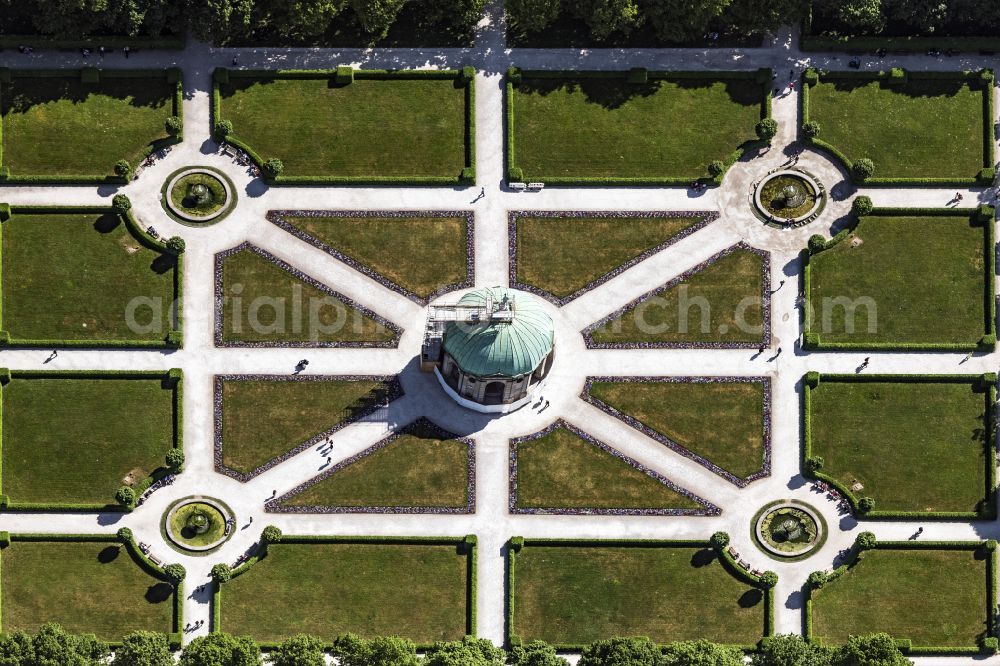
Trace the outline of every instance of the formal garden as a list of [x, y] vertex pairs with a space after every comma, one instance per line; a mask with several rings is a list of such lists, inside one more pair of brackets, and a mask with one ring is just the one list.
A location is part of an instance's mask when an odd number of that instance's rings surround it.
[[153, 151], [180, 140], [182, 129], [182, 81], [179, 69], [114, 71], [85, 68], [78, 70], [5, 70], [0, 76], [0, 128], [3, 138], [0, 165], [0, 182], [83, 182], [87, 183], [126, 182], [133, 169]]
[[350, 632], [364, 636], [393, 635], [405, 637], [421, 645], [458, 638], [475, 631], [476, 538], [395, 538], [277, 537], [262, 553], [234, 572], [228, 582], [217, 583], [216, 608], [218, 623], [213, 627], [238, 635], [247, 635], [264, 644], [277, 643], [293, 634], [303, 632], [327, 637]]
[[699, 179], [719, 179], [731, 163], [757, 144], [755, 126], [770, 115], [771, 72], [656, 72], [639, 69], [628, 72], [550, 72], [510, 70], [507, 75], [507, 172], [509, 180], [569, 184], [687, 184]]
[[170, 473], [171, 451], [181, 448], [181, 374], [177, 369], [169, 372], [107, 371], [72, 372], [4, 370], [0, 378], [2, 403], [2, 496], [5, 509], [70, 511], [125, 510], [150, 484]]
[[216, 135], [246, 151], [274, 183], [379, 183], [442, 184], [474, 181], [474, 70], [396, 71], [362, 70], [340, 67], [335, 70], [301, 71], [237, 70], [217, 69], [214, 76], [213, 101]]
[[993, 519], [996, 515], [995, 492], [995, 375], [974, 376], [964, 375], [838, 375], [811, 373], [803, 379], [805, 439], [803, 464], [805, 473], [835, 484], [862, 517], [909, 519]]

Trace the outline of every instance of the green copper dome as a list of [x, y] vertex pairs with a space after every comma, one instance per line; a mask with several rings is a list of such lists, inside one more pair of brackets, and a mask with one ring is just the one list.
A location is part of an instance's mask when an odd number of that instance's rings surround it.
[[478, 377], [515, 377], [532, 372], [541, 364], [553, 349], [554, 336], [552, 320], [535, 297], [527, 293], [502, 287], [480, 288], [463, 296], [458, 302], [459, 306], [487, 308], [488, 301], [492, 301], [493, 317], [485, 316], [477, 323], [449, 322], [444, 331], [443, 346], [464, 373]]

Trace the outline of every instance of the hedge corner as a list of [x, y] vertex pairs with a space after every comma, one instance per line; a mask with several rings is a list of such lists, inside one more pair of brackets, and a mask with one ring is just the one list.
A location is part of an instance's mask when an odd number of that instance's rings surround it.
[[459, 181], [463, 184], [467, 184], [474, 185], [476, 180], [476, 172], [475, 167], [467, 166], [462, 169], [459, 176]]
[[220, 67], [213, 70], [213, 82], [219, 84], [229, 84], [229, 69]]
[[523, 182], [524, 178], [523, 170], [519, 167], [515, 166], [508, 167], [508, 182]]
[[819, 333], [812, 331], [804, 333], [803, 347], [809, 349], [815, 349], [819, 347], [820, 343], [820, 337]]
[[0, 385], [7, 385], [11, 380], [11, 372], [9, 368], [0, 368]]
[[515, 553], [519, 552], [524, 546], [524, 538], [520, 536], [515, 536], [510, 538], [509, 543], [509, 547], [510, 551]]
[[353, 67], [341, 65], [336, 67], [334, 79], [334, 83], [337, 85], [344, 86], [348, 85], [354, 81], [354, 71]]
[[165, 337], [165, 344], [170, 347], [175, 348], [181, 348], [183, 345], [183, 332], [180, 330], [170, 330]]
[[820, 373], [816, 371], [808, 371], [804, 378], [805, 385], [811, 388], [816, 388], [820, 384], [821, 378]]
[[[11, 541], [10, 533], [7, 531], [0, 531], [0, 549], [8, 547], [10, 545]], [[6, 506], [6, 496], [0, 496], [3, 501], [3, 506]]]
[[98, 84], [100, 81], [100, 75], [99, 70], [93, 67], [85, 67], [80, 70], [80, 79], [82, 84]]
[[11, 215], [11, 208], [10, 204], [6, 203], [0, 203], [0, 222], [4, 222], [10, 219]]

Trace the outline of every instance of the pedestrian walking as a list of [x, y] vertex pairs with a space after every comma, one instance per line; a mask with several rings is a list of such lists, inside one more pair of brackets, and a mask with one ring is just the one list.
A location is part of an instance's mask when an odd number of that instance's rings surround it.
[[126, 45], [123, 49], [124, 54], [126, 59], [128, 59], [130, 54], [130, 47]]
[[789, 75], [789, 79], [792, 80], [794, 79], [795, 72], [794, 68], [790, 70]]
[[758, 349], [758, 355], [763, 354], [766, 348], [765, 345], [760, 345]]
[[779, 347], [776, 352], [775, 357], [776, 358], [782, 354], [783, 348], [781, 347]]
[[236, 56], [234, 56], [232, 60], [232, 66], [234, 67], [238, 66], [238, 60]]
[[862, 370], [868, 367], [870, 363], [870, 357], [865, 357], [865, 358], [860, 366], [861, 371]]

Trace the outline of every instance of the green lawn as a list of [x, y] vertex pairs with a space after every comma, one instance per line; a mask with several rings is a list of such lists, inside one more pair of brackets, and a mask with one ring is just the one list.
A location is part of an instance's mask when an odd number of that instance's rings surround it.
[[813, 634], [833, 646], [846, 642], [849, 636], [885, 632], [898, 639], [910, 639], [915, 646], [973, 647], [986, 628], [985, 622], [988, 612], [986, 562], [974, 550], [880, 550], [864, 552], [858, 563], [844, 575], [812, 594]]
[[276, 263], [248, 248], [223, 257], [222, 262], [224, 304], [222, 310], [222, 343], [253, 343], [348, 344], [361, 346], [393, 342], [397, 337], [396, 333], [355, 307], [303, 280]]
[[592, 339], [596, 344], [637, 343], [657, 344], [742, 343], [763, 344], [763, 305], [764, 299], [763, 256], [747, 249], [738, 249], [679, 282], [658, 291], [650, 298], [631, 308], [592, 332]]
[[222, 589], [222, 625], [225, 631], [237, 635], [247, 634], [262, 642], [276, 642], [301, 632], [330, 638], [350, 631], [367, 637], [394, 635], [407, 637], [418, 643], [460, 639], [466, 631], [468, 555], [459, 553], [455, 545], [324, 543], [284, 543], [270, 546], [267, 557], [246, 573], [225, 584]]
[[702, 509], [701, 505], [674, 490], [656, 478], [641, 471], [564, 428], [559, 428], [537, 439], [519, 442], [517, 446], [517, 508], [626, 509]]
[[284, 162], [284, 176], [330, 176], [362, 179], [374, 177], [458, 177], [465, 165], [466, 90], [453, 79], [357, 79], [348, 86], [334, 86], [331, 79], [240, 78], [221, 85], [221, 117], [232, 120], [235, 136], [248, 143], [263, 159], [278, 157]]
[[374, 407], [384, 403], [390, 392], [389, 382], [376, 380], [343, 380], [307, 377], [303, 381], [288, 379], [242, 379], [227, 377], [222, 380], [222, 459], [224, 466], [247, 475], [265, 464], [340, 424], [354, 420]]
[[124, 483], [140, 483], [163, 464], [165, 453], [174, 446], [174, 389], [165, 387], [160, 378], [18, 378], [17, 373], [2, 390], [2, 489], [14, 502], [56, 504], [79, 503], [101, 504], [112, 503], [115, 490]]
[[[3, 329], [9, 332], [13, 340], [54, 340], [78, 343], [106, 341], [162, 341], [173, 326], [172, 306], [175, 300], [176, 258], [143, 246], [122, 219], [113, 213], [94, 213], [81, 214], [38, 214], [16, 213], [2, 226], [2, 295]], [[135, 311], [130, 328], [129, 308], [138, 298], [144, 304]]]
[[975, 511], [985, 498], [985, 457], [986, 446], [984, 393], [974, 391], [972, 381], [965, 383], [837, 381], [822, 377], [819, 386], [810, 390], [812, 455], [824, 457], [824, 472], [850, 487], [856, 483], [864, 485], [855, 495], [873, 497], [877, 510], [908, 511]]
[[361, 265], [369, 268], [422, 299], [428, 299], [441, 290], [453, 285], [464, 284], [472, 278], [468, 270], [467, 223], [464, 217], [350, 217], [342, 216], [320, 217], [301, 217], [287, 216], [283, 221]]
[[922, 217], [900, 215], [864, 217], [848, 238], [810, 258], [810, 297], [815, 316], [812, 329], [820, 334], [820, 342], [881, 343], [962, 343], [973, 345], [985, 334], [985, 296], [987, 281], [984, 264], [985, 228], [965, 214]]
[[765, 388], [763, 382], [694, 382], [690, 381], [650, 382], [629, 382], [594, 382], [589, 395], [638, 421], [677, 444], [699, 455], [737, 477], [744, 478], [761, 470], [764, 462], [764, 404]]
[[973, 89], [963, 77], [958, 75], [953, 79], [911, 79], [903, 86], [891, 86], [883, 82], [861, 79], [823, 79], [809, 89], [809, 118], [822, 126], [819, 138], [843, 152], [851, 161], [864, 157], [872, 159], [876, 166], [875, 177], [910, 178], [973, 178], [983, 166], [983, 91]]
[[508, 103], [514, 115], [515, 164], [523, 170], [525, 180], [574, 179], [584, 178], [693, 179], [706, 176], [709, 162], [725, 159], [745, 142], [757, 139], [753, 128], [760, 119], [765, 87], [752, 79], [730, 79], [722, 73], [699, 79], [656, 79], [644, 84], [628, 83], [624, 75], [614, 78], [583, 78], [570, 73], [560, 78], [536, 78], [525, 72]]
[[533, 216], [527, 214], [516, 218], [516, 282], [543, 290], [560, 299], [566, 299], [603, 276], [647, 251], [661, 246], [680, 233], [704, 222], [701, 217], [605, 217]]
[[469, 445], [457, 439], [441, 439], [439, 433], [418, 424], [385, 446], [356, 461], [336, 470], [315, 484], [283, 502], [282, 506], [369, 507], [431, 507], [466, 508], [469, 502]]
[[766, 602], [763, 593], [732, 577], [709, 548], [689, 547], [545, 546], [528, 544], [517, 554], [513, 588], [514, 622], [510, 630], [526, 641], [538, 639], [557, 644], [578, 645], [613, 636], [646, 636], [659, 643], [681, 640], [706, 639], [722, 643], [748, 645], [756, 643], [763, 635]]
[[174, 591], [169, 584], [149, 575], [134, 561], [126, 548], [118, 544], [102, 542], [30, 542], [14, 541], [0, 556], [0, 574], [2, 578], [2, 626], [5, 634], [21, 631], [34, 633], [46, 622], [57, 622], [70, 632], [95, 634], [103, 640], [117, 641], [133, 630], [145, 630], [168, 634], [172, 630]]
[[102, 177], [112, 175], [114, 163], [125, 158], [135, 165], [149, 146], [168, 137], [164, 125], [166, 118], [175, 115], [174, 101], [176, 84], [167, 82], [166, 75], [137, 78], [113, 78], [104, 74], [99, 84], [82, 84], [79, 75], [60, 77], [30, 77], [21, 72], [8, 84], [0, 86], [2, 125], [2, 165], [10, 168], [13, 176], [70, 176]]

